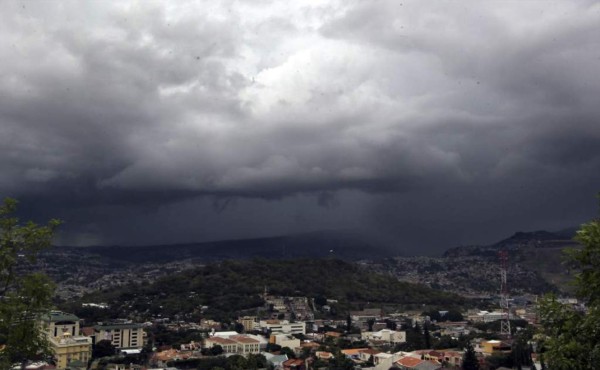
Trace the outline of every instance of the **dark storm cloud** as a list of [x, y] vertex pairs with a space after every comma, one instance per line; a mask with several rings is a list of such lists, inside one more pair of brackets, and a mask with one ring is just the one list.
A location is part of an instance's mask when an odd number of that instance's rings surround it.
[[[518, 227], [542, 227], [582, 221], [590, 210], [577, 211], [600, 187], [600, 42], [600, 7], [592, 2], [498, 3], [491, 4], [441, 2], [434, 7], [420, 2], [321, 2], [310, 5], [275, 3], [85, 4], [3, 3], [1, 15], [0, 74], [0, 192], [49, 209], [69, 218], [89, 240], [146, 241], [144, 229], [126, 231], [106, 217], [141, 224], [172, 223], [165, 240], [211, 237], [248, 234], [247, 218], [227, 213], [252, 214], [252, 209], [266, 209], [263, 224], [256, 224], [256, 233], [269, 234], [269, 227], [285, 217], [290, 223], [271, 230], [286, 232], [320, 227], [328, 219], [338, 220], [329, 226], [346, 227], [360, 221], [364, 226], [427, 245], [478, 240]], [[211, 211], [201, 211], [204, 227], [223, 230], [212, 234], [194, 233], [195, 221], [183, 221], [175, 227], [164, 208], [180, 207], [182, 218], [195, 213], [189, 203]], [[475, 223], [481, 230], [466, 236], [459, 221]], [[313, 199], [312, 206], [298, 205], [308, 197]], [[213, 197], [208, 203], [194, 197]]]

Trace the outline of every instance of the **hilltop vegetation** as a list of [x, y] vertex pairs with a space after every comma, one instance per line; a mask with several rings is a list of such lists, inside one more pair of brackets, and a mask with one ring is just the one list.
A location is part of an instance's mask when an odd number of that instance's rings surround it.
[[127, 316], [143, 319], [159, 315], [191, 317], [200, 315], [200, 307], [209, 306], [202, 316], [219, 319], [234, 317], [242, 311], [262, 306], [264, 303], [260, 295], [266, 286], [271, 294], [292, 296], [324, 297], [339, 300], [341, 307], [349, 308], [367, 303], [378, 305], [403, 305], [420, 304], [443, 305], [459, 305], [465, 303], [464, 299], [456, 295], [434, 290], [423, 286], [399, 281], [391, 276], [367, 271], [354, 264], [338, 260], [299, 259], [282, 261], [264, 260], [240, 261], [227, 261], [213, 264], [164, 277], [151, 284], [134, 284], [85, 296], [83, 300], [109, 303], [113, 315], [122, 317]]
[[563, 249], [567, 246], [578, 246], [570, 238], [571, 231], [567, 230], [555, 233], [541, 231], [524, 233], [520, 232], [495, 244], [483, 246], [458, 247], [449, 249], [443, 257], [403, 257], [373, 240], [359, 233], [327, 231], [276, 237], [178, 245], [123, 247], [57, 247], [43, 253], [35, 268], [47, 272], [58, 284], [59, 299], [69, 300], [106, 288], [121, 287], [130, 283], [149, 284], [165, 276], [196, 269], [206, 263], [216, 266], [226, 260], [251, 260], [256, 257], [264, 260], [323, 259], [337, 259], [356, 262], [373, 271], [394, 276], [403, 281], [425, 285], [432, 288], [470, 296], [481, 296], [498, 294], [498, 251], [505, 248], [510, 254], [508, 276], [513, 294], [538, 294], [550, 291], [570, 292], [568, 282], [573, 272], [564, 263]]

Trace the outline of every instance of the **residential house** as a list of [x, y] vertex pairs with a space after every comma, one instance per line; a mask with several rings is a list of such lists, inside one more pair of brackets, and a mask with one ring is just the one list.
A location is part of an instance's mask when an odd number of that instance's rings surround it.
[[282, 363], [282, 365], [284, 370], [306, 370], [306, 368], [305, 361], [301, 359], [290, 359]]
[[403, 370], [437, 370], [442, 368], [441, 364], [437, 362], [429, 360], [425, 360], [417, 358], [410, 356], [406, 356], [396, 361], [396, 366]]
[[380, 351], [373, 349], [368, 348], [363, 350], [359, 351], [359, 355], [358, 360], [364, 362], [366, 362], [372, 359], [374, 363], [375, 359], [374, 356], [380, 353]]
[[287, 355], [276, 355], [266, 352], [267, 353], [263, 353], [263, 355], [266, 359], [268, 363], [272, 365], [275, 369], [278, 369], [283, 367], [283, 363], [288, 360], [288, 359]]
[[315, 357], [322, 360], [328, 361], [333, 358], [334, 358], [333, 354], [331, 352], [323, 351], [316, 351], [315, 353]]
[[484, 341], [479, 344], [479, 348], [480, 352], [487, 356], [498, 353], [509, 353], [511, 350], [511, 345], [508, 341], [492, 340]]
[[344, 349], [340, 352], [348, 358], [354, 360], [360, 360], [360, 355], [361, 351], [364, 351], [368, 349], [369, 348], [355, 348], [351, 349]]

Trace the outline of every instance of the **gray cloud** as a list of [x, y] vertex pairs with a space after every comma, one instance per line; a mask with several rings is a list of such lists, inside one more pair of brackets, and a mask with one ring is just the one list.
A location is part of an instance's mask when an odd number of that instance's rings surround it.
[[[600, 7], [594, 2], [555, 2], [519, 4], [437, 3], [435, 7], [421, 2], [324, 2], [311, 5], [270, 2], [149, 4], [91, 3], [82, 7], [72, 3], [4, 3], [0, 15], [0, 146], [0, 193], [23, 199], [32, 216], [40, 217], [53, 212], [71, 221], [63, 238], [67, 242], [148, 242], [292, 232], [326, 227], [362, 227], [386, 234], [398, 244], [436, 246], [490, 239], [515, 228], [558, 227], [590, 218], [592, 196], [600, 187], [600, 107], [596, 102], [600, 89]], [[131, 225], [169, 224], [162, 237], [142, 226], [126, 229], [124, 219]], [[176, 207], [188, 221], [174, 227], [167, 210]], [[259, 208], [266, 212], [262, 223], [250, 222]]]

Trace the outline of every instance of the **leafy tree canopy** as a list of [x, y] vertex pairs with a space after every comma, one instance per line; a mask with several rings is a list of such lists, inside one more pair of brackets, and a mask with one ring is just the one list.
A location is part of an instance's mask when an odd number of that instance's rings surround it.
[[54, 230], [61, 223], [57, 220], [51, 220], [46, 226], [40, 226], [32, 222], [21, 223], [15, 215], [18, 201], [8, 198], [0, 205], [0, 336], [4, 339], [6, 347], [0, 354], [0, 368], [9, 368], [12, 363], [20, 363], [23, 369], [26, 361], [40, 355], [46, 355], [50, 353], [49, 344], [39, 324], [43, 316], [48, 315], [54, 290], [54, 285], [46, 275], [32, 271], [30, 265], [34, 263], [39, 252], [50, 245]]
[[600, 219], [595, 219], [581, 226], [575, 238], [582, 245], [582, 249], [573, 249], [568, 252], [568, 259], [579, 271], [574, 281], [578, 298], [587, 306], [583, 310], [560, 303], [555, 296], [546, 297], [540, 305], [540, 319], [543, 329], [542, 333], [543, 339], [542, 347], [544, 351], [543, 356], [549, 368], [558, 370], [569, 369], [596, 369], [600, 361]]

